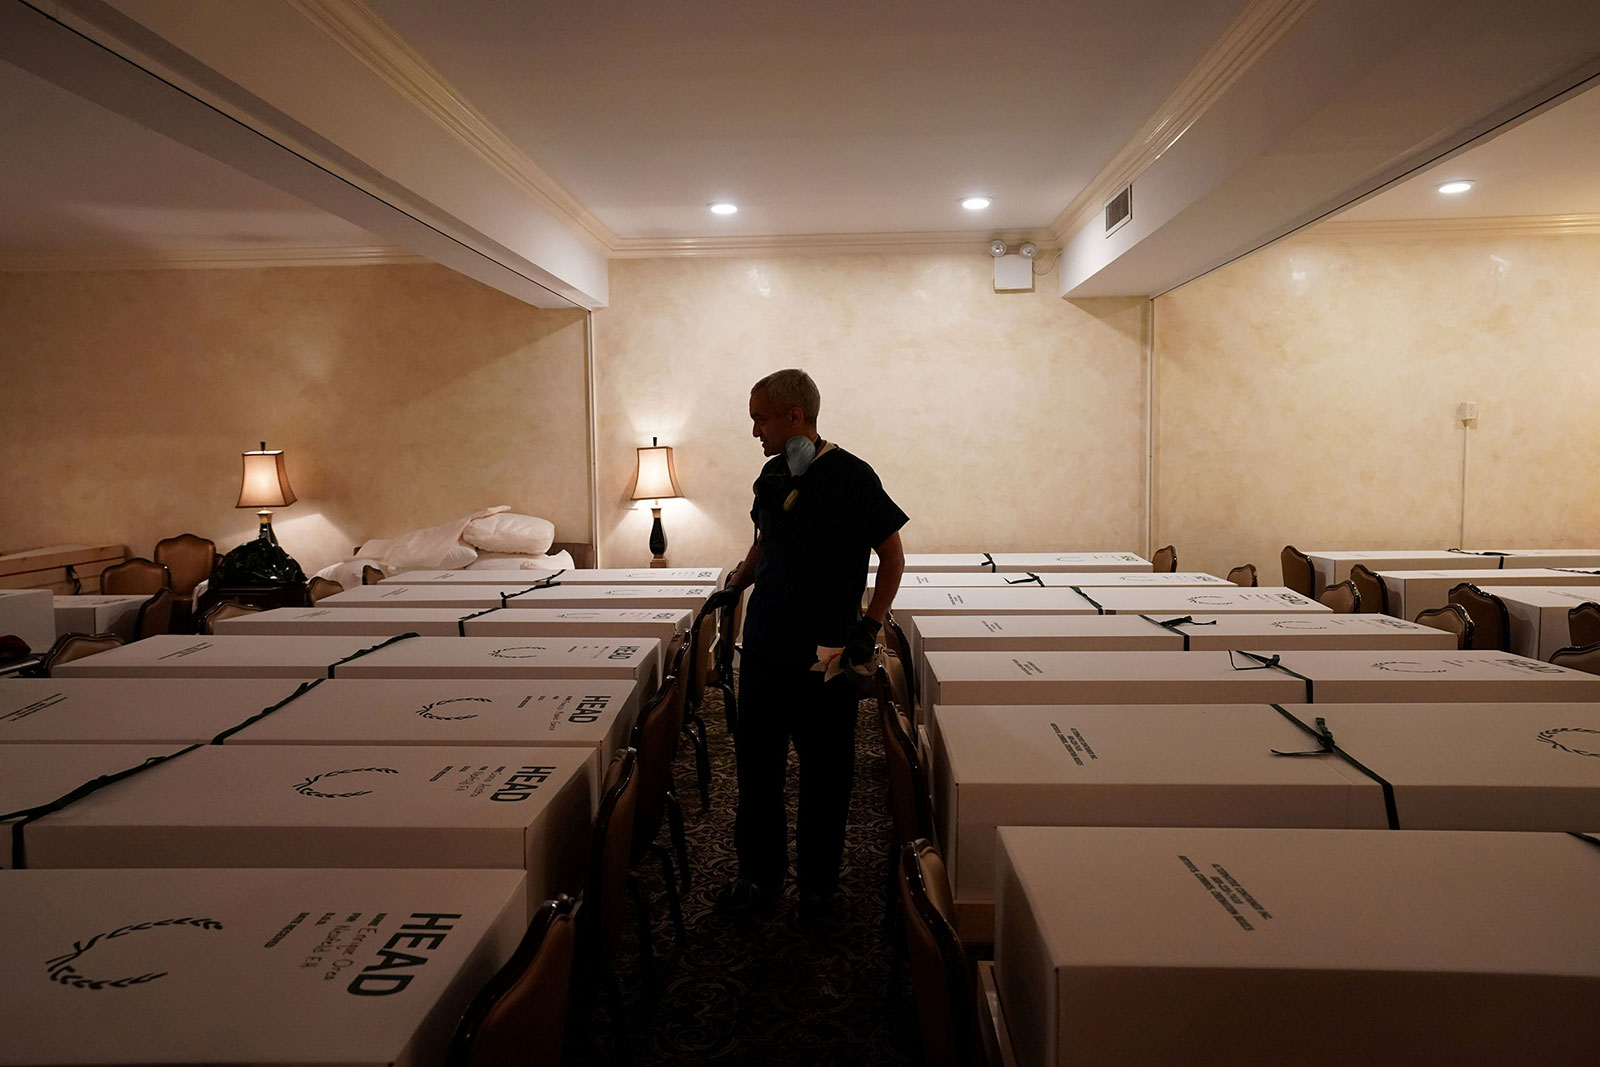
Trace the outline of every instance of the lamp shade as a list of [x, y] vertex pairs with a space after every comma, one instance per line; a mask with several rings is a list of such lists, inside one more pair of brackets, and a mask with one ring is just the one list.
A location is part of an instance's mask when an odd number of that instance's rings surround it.
[[284, 507], [294, 503], [296, 498], [287, 477], [284, 455], [281, 450], [267, 451], [263, 442], [260, 451], [248, 451], [242, 454], [243, 464], [241, 491], [236, 508], [261, 508]]
[[630, 498], [635, 500], [648, 499], [676, 498], [682, 495], [676, 479], [672, 448], [667, 446], [638, 447], [634, 487]]

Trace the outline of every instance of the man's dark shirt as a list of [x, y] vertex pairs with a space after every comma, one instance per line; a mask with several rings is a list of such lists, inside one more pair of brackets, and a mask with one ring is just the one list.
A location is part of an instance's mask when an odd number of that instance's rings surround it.
[[[743, 644], [751, 651], [804, 667], [814, 662], [816, 646], [840, 646], [860, 616], [870, 551], [900, 529], [908, 518], [886, 493], [871, 466], [837, 446], [818, 456], [803, 476], [790, 476], [784, 455], [769, 459], [757, 480], [751, 516], [759, 534], [762, 552], [744, 626]], [[783, 504], [794, 495], [787, 511]]]

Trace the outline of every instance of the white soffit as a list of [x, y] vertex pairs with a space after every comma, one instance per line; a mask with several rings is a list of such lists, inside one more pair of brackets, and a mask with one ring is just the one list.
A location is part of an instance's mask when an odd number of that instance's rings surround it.
[[[1338, 215], [1329, 225], [1397, 220], [1512, 219], [1559, 216], [1600, 215], [1600, 87], [1592, 87], [1518, 124], [1492, 134], [1440, 163], [1428, 167]], [[1465, 195], [1449, 196], [1438, 193], [1439, 184], [1459, 177], [1474, 181], [1474, 187]]]
[[106, 264], [160, 266], [204, 260], [231, 265], [318, 262], [332, 263], [421, 261], [372, 234], [5, 62], [0, 64], [0, 242], [0, 267], [52, 265], [90, 267]]

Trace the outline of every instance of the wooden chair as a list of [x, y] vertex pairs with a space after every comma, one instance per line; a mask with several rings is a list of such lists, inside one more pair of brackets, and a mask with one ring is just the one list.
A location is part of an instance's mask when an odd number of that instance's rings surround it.
[[171, 573], [165, 565], [138, 557], [107, 567], [101, 572], [100, 589], [104, 595], [151, 595], [162, 589], [170, 589], [172, 585]]
[[905, 843], [899, 853], [898, 883], [899, 899], [904, 917], [905, 945], [909, 963], [925, 1067], [963, 1067], [985, 1063], [975, 984], [953, 922], [954, 907], [945, 866], [935, 846], [927, 838]]
[[1291, 545], [1286, 545], [1280, 555], [1280, 560], [1283, 585], [1307, 598], [1315, 596], [1315, 568], [1309, 557]]
[[308, 598], [312, 604], [324, 598], [344, 591], [343, 585], [335, 580], [319, 577], [313, 577], [307, 583], [306, 589]]
[[1235, 585], [1247, 587], [1258, 587], [1259, 583], [1256, 567], [1252, 564], [1246, 564], [1230, 570], [1227, 575], [1227, 580]]
[[1600, 642], [1582, 646], [1575, 646], [1563, 648], [1552, 654], [1550, 660], [1552, 664], [1593, 674], [1600, 674]]
[[1349, 580], [1327, 588], [1315, 598], [1337, 613], [1357, 613], [1361, 611], [1363, 600], [1354, 582]]
[[172, 632], [173, 615], [175, 599], [171, 589], [160, 589], [139, 606], [134, 627], [135, 640], [141, 640], [153, 636]]
[[891, 610], [886, 618], [884, 627], [886, 648], [897, 657], [903, 674], [905, 707], [908, 711], [919, 706], [919, 680], [912, 657], [908, 637]]
[[37, 671], [48, 678], [52, 669], [56, 666], [122, 646], [122, 640], [114, 634], [105, 633], [90, 635], [79, 633], [67, 633], [58, 638], [39, 663]]
[[682, 729], [694, 747], [697, 785], [703, 813], [709, 809], [711, 770], [705, 722], [700, 714], [706, 687], [714, 671], [713, 655], [717, 634], [718, 611], [707, 605], [702, 607], [695, 617], [687, 644], [687, 661], [681, 673], [685, 684]]
[[369, 565], [363, 565], [362, 572], [362, 585], [372, 585], [379, 584], [385, 576], [379, 568]]
[[196, 585], [210, 577], [217, 554], [214, 541], [193, 534], [185, 533], [177, 536], [160, 540], [155, 545], [153, 555], [154, 562], [167, 566], [174, 595], [181, 600], [192, 598]]
[[[742, 626], [744, 604], [742, 596], [739, 600], [720, 609], [717, 620], [717, 636], [714, 648], [712, 669], [708, 677], [708, 684], [720, 690], [723, 695], [726, 725], [730, 737], [736, 731], [737, 708], [734, 661], [737, 648], [736, 642]], [[730, 569], [723, 589], [730, 589], [734, 569]]]
[[1463, 582], [1450, 590], [1448, 597], [1450, 603], [1460, 605], [1473, 621], [1473, 635], [1467, 649], [1509, 651], [1509, 614], [1502, 599], [1469, 582]]
[[[651, 702], [640, 712], [630, 736], [629, 747], [637, 752], [636, 772], [637, 788], [628, 887], [639, 915], [642, 952], [651, 927], [648, 903], [642, 889], [642, 865], [652, 853], [660, 860], [674, 929], [681, 945], [686, 936], [679, 890], [679, 877], [687, 891], [690, 876], [683, 814], [674, 789], [673, 770], [678, 740], [683, 732], [687, 685], [683, 649]], [[663, 822], [668, 822], [673, 849], [677, 850], [679, 873], [675, 874], [671, 850], [655, 843]]]
[[633, 833], [638, 795], [637, 752], [631, 748], [617, 750], [604, 776], [600, 803], [591, 834], [588, 874], [584, 894], [584, 906], [578, 920], [579, 953], [589, 972], [602, 982], [611, 1005], [614, 1031], [624, 1030], [623, 992], [614, 964], [622, 949]]
[[1170, 545], [1157, 549], [1151, 558], [1153, 572], [1160, 573], [1168, 573], [1177, 571], [1177, 554], [1174, 546]]
[[1419, 624], [1424, 625], [1454, 633], [1457, 637], [1457, 649], [1462, 650], [1472, 647], [1475, 623], [1460, 604], [1450, 604], [1443, 607], [1425, 610], [1418, 613], [1414, 621]]
[[899, 844], [922, 837], [932, 837], [934, 833], [934, 818], [928, 781], [907, 710], [895, 700], [889, 673], [881, 667], [876, 673], [878, 706], [884, 746], [893, 837], [890, 860], [891, 869]]
[[[895, 705], [909, 717], [914, 716], [915, 708], [911, 694], [910, 672], [906, 668], [906, 664], [895, 651], [886, 649], [881, 660], [881, 664], [887, 676], [890, 688], [890, 694]], [[911, 736], [914, 746], [917, 740], [914, 731]]]
[[217, 624], [228, 619], [259, 612], [263, 609], [231, 600], [225, 600], [219, 602], [202, 614], [199, 621], [199, 631], [206, 635], [215, 635]]
[[447, 1067], [501, 1067], [510, 1063], [531, 1067], [560, 1067], [570, 990], [576, 935], [575, 913], [579, 907], [572, 898], [564, 895], [542, 903], [513, 955], [470, 1002], [456, 1028], [447, 1057]]
[[1350, 569], [1350, 580], [1360, 595], [1363, 612], [1389, 614], [1389, 609], [1386, 586], [1379, 575], [1363, 564], [1357, 563]]
[[1600, 603], [1586, 602], [1570, 610], [1568, 614], [1569, 624], [1569, 638], [1573, 646], [1580, 647], [1600, 642]]

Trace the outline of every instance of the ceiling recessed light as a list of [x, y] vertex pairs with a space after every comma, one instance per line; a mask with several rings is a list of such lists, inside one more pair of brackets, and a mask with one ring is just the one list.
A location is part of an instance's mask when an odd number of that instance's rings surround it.
[[991, 204], [991, 198], [984, 196], [971, 196], [963, 198], [960, 202], [962, 207], [967, 210], [971, 211], [975, 211], [987, 209]]
[[1438, 192], [1447, 195], [1458, 195], [1469, 191], [1475, 183], [1470, 180], [1452, 180], [1438, 186]]
[[710, 211], [715, 214], [720, 215], [730, 215], [735, 214], [738, 210], [738, 206], [730, 202], [715, 202], [708, 205]]

